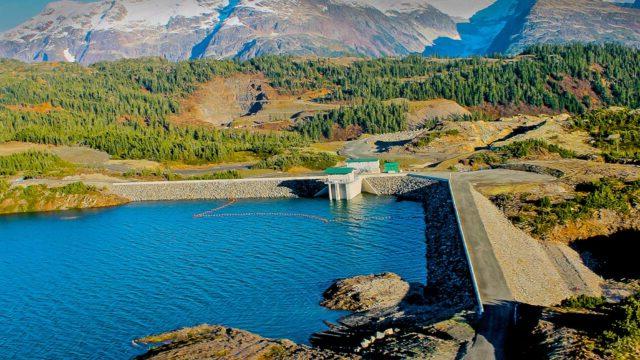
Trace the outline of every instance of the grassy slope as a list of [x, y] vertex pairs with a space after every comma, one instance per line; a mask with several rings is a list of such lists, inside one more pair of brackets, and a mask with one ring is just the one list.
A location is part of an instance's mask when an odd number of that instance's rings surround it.
[[52, 211], [115, 206], [129, 202], [127, 200], [108, 193], [102, 190], [79, 183], [74, 183], [61, 187], [50, 188], [43, 185], [35, 185], [24, 187], [17, 187], [9, 188], [9, 184], [5, 180], [0, 180], [0, 214]]

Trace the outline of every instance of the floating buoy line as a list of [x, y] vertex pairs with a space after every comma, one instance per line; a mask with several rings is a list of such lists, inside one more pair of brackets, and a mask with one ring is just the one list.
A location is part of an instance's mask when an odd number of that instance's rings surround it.
[[356, 221], [386, 221], [396, 219], [414, 219], [421, 218], [424, 216], [409, 216], [405, 217], [383, 216], [378, 216], [357, 218], [355, 217], [330, 219], [328, 218], [316, 215], [300, 213], [272, 212], [256, 212], [234, 213], [220, 213], [220, 211], [237, 203], [237, 199], [232, 199], [227, 203], [214, 209], [193, 215], [194, 218], [202, 219], [203, 218], [224, 218], [247, 217], [279, 217], [300, 218], [318, 221], [326, 224], [331, 223], [336, 223]]
[[227, 213], [215, 214], [201, 215], [197, 218], [219, 218], [242, 217], [286, 217], [303, 218], [320, 221], [324, 223], [328, 223], [333, 221], [326, 218], [319, 216], [307, 214], [293, 213], [266, 212], [265, 212], [251, 212], [247, 213]]
[[222, 210], [233, 205], [233, 204], [237, 203], [237, 199], [230, 199], [227, 203], [214, 209], [209, 210], [198, 214], [196, 214], [192, 217], [197, 218], [202, 218], [209, 217], [209, 216]]

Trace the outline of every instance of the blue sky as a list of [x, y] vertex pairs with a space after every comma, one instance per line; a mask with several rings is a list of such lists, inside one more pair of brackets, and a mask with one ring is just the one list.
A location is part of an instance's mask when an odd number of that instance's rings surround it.
[[[55, 1], [49, 0], [0, 0], [0, 31], [4, 31], [13, 27], [19, 24], [40, 12], [44, 8], [46, 4]], [[89, 2], [93, 0], [81, 0], [85, 2]]]

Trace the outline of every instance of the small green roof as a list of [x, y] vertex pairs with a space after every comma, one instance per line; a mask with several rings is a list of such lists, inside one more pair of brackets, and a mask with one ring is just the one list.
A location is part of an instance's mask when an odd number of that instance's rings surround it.
[[350, 163], [356, 163], [373, 162], [378, 162], [380, 161], [376, 158], [356, 158], [354, 159], [349, 159], [345, 162]]
[[385, 172], [399, 172], [400, 168], [399, 163], [397, 162], [388, 162], [384, 164], [384, 168]]
[[333, 167], [325, 170], [325, 174], [330, 175], [347, 175], [351, 174], [354, 170], [353, 168], [343, 167]]

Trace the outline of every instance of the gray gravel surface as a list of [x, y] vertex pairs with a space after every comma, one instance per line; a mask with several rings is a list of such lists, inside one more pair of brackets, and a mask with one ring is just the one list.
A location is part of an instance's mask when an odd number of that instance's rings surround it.
[[548, 306], [557, 304], [564, 299], [577, 294], [582, 293], [594, 295], [600, 292], [601, 279], [582, 264], [577, 254], [569, 247], [559, 244], [543, 244], [516, 227], [486, 198], [473, 189], [473, 196], [497, 259], [500, 264], [511, 292], [517, 301], [537, 305]]

